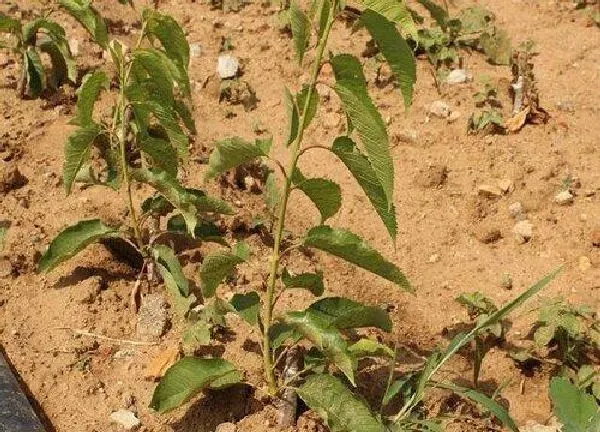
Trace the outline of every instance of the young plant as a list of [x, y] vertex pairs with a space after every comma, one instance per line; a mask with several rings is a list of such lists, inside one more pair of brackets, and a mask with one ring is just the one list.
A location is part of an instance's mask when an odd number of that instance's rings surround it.
[[533, 335], [534, 342], [539, 348], [548, 347], [564, 366], [577, 370], [584, 364], [588, 362], [590, 355], [597, 354], [600, 347], [600, 324], [594, 311], [587, 306], [577, 306], [564, 302], [560, 298], [549, 302], [541, 308]]
[[[474, 363], [473, 370], [473, 382], [475, 387], [477, 387], [482, 364], [485, 356], [489, 350], [504, 338], [505, 330], [505, 323], [500, 321], [487, 328], [482, 328], [481, 332], [474, 337], [473, 344], [473, 359]], [[456, 301], [467, 308], [468, 314], [471, 320], [473, 320], [475, 325], [488, 319], [490, 315], [498, 311], [497, 306], [490, 299], [480, 292], [474, 292], [472, 293], [464, 293], [457, 297]]]
[[[50, 12], [41, 17], [25, 22], [0, 14], [0, 33], [7, 33], [11, 36], [8, 45], [3, 45], [0, 41], [0, 48], [8, 48], [16, 57], [21, 69], [21, 77], [16, 88], [21, 98], [38, 98], [47, 88], [54, 89], [67, 82], [75, 83], [77, 76], [76, 66], [67, 41], [64, 28], [50, 17]], [[42, 54], [48, 54], [52, 64], [51, 74], [48, 76], [42, 61]]]
[[[66, 141], [63, 177], [66, 194], [71, 194], [75, 181], [124, 191], [130, 223], [120, 227], [110, 226], [98, 219], [81, 221], [58, 234], [39, 261], [39, 270], [45, 273], [80, 252], [91, 243], [119, 238], [135, 249], [150, 279], [155, 268], [161, 274], [177, 306], [185, 312], [194, 299], [174, 251], [162, 241], [166, 232], [160, 229], [160, 218], [170, 216], [166, 231], [173, 233], [189, 233], [192, 237], [213, 239], [220, 231], [202, 218], [202, 213], [231, 213], [231, 208], [221, 201], [210, 197], [200, 190], [185, 188], [177, 180], [180, 164], [188, 158], [189, 139], [181, 124], [186, 126], [188, 134], [195, 134], [195, 126], [191, 111], [190, 86], [188, 75], [189, 47], [182, 29], [172, 17], [150, 10], [144, 10], [142, 18], [142, 28], [135, 46], [130, 49], [116, 39], [106, 44], [116, 69], [116, 77], [111, 77], [105, 70], [96, 70], [85, 77], [78, 92], [77, 113], [70, 123], [78, 127]], [[156, 193], [142, 202], [140, 210], [134, 203], [133, 183], [149, 185]], [[115, 102], [107, 116], [95, 106], [103, 92]]]
[[478, 91], [473, 95], [476, 111], [470, 117], [468, 123], [468, 130], [474, 133], [482, 132], [487, 134], [504, 133], [505, 129], [503, 114], [501, 110], [502, 104], [498, 97], [496, 88], [488, 77], [482, 77], [481, 81], [481, 85]]
[[[421, 370], [396, 379], [396, 357], [392, 349], [367, 338], [357, 338], [355, 330], [368, 327], [391, 331], [391, 321], [386, 311], [342, 297], [323, 297], [304, 310], [277, 313], [276, 306], [284, 291], [301, 287], [319, 297], [325, 292], [322, 272], [295, 273], [292, 268], [299, 257], [291, 256], [297, 248], [326, 252], [382, 277], [411, 292], [411, 286], [403, 273], [353, 232], [327, 225], [326, 221], [339, 211], [341, 204], [340, 187], [330, 179], [305, 176], [300, 170], [298, 161], [311, 151], [330, 151], [347, 167], [370, 200], [392, 239], [396, 239], [397, 229], [393, 197], [394, 171], [385, 124], [370, 97], [360, 61], [349, 54], [333, 54], [324, 59], [330, 33], [342, 6], [337, 1], [319, 0], [313, 7], [312, 20], [293, 2], [290, 9], [292, 34], [298, 60], [302, 64], [311, 34], [311, 22], [315, 21], [317, 41], [309, 82], [295, 94], [286, 89], [284, 97], [289, 121], [288, 133], [284, 141], [289, 151], [289, 160], [285, 164], [272, 158], [271, 140], [251, 142], [239, 137], [228, 138], [217, 143], [209, 159], [206, 175], [209, 179], [256, 159], [270, 160], [281, 173], [284, 183], [280, 186], [274, 173], [267, 179], [265, 196], [268, 207], [274, 215], [273, 243], [265, 292], [236, 293], [229, 303], [218, 297], [218, 287], [244, 258], [238, 253], [218, 253], [206, 256], [200, 271], [202, 293], [211, 317], [231, 311], [237, 313], [260, 335], [265, 382], [269, 393], [292, 410], [284, 417], [295, 419], [295, 394], [322, 417], [331, 430], [353, 432], [402, 430], [433, 430], [438, 424], [416, 416], [429, 386], [449, 389], [483, 404], [515, 432], [517, 427], [504, 408], [483, 394], [448, 383], [435, 381], [434, 376], [447, 361], [482, 332], [495, 325], [553, 279], [556, 273], [550, 274], [504, 307], [492, 313], [467, 333], [458, 335], [446, 350], [436, 350]], [[185, 357], [169, 369], [155, 390], [151, 404], [156, 411], [163, 412], [176, 408], [204, 389], [222, 388], [239, 382], [243, 377], [233, 364], [223, 359]], [[360, 24], [368, 30], [395, 73], [406, 104], [410, 104], [415, 76], [415, 65], [411, 50], [399, 33], [394, 22], [368, 7], [361, 12]], [[331, 66], [335, 80], [333, 87], [347, 116], [347, 133], [335, 139], [332, 145], [307, 146], [304, 140], [305, 130], [318, 115], [319, 97], [315, 90], [320, 71], [326, 61]], [[403, 404], [401, 410], [391, 417], [374, 414], [370, 407], [350, 389], [356, 386], [357, 371], [364, 357], [381, 358], [391, 369], [384, 405], [401, 395]], [[320, 214], [320, 223], [303, 234], [299, 242], [291, 243], [284, 236], [287, 215], [294, 191], [302, 193], [313, 202]], [[301, 359], [294, 358], [304, 347], [309, 348]], [[209, 331], [221, 321], [220, 317], [210, 325]]]

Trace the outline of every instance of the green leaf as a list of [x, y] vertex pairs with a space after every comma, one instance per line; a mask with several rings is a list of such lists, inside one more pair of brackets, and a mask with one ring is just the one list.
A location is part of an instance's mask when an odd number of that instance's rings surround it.
[[[304, 122], [304, 127], [307, 128], [316, 116], [317, 111], [319, 103], [319, 96], [317, 92], [313, 90], [308, 108]], [[304, 85], [301, 91], [297, 94], [296, 98], [298, 110], [299, 113], [302, 114], [308, 97], [308, 93], [310, 89], [309, 85]]]
[[39, 45], [39, 50], [49, 55], [52, 65], [52, 76], [51, 85], [53, 88], [57, 88], [63, 83], [69, 81], [73, 83], [77, 81], [77, 75], [76, 64], [71, 54], [68, 43], [62, 36], [54, 39], [44, 39]]
[[171, 274], [180, 292], [184, 297], [188, 297], [190, 293], [189, 283], [183, 272], [179, 260], [172, 249], [168, 246], [159, 244], [152, 247], [154, 259], [166, 268]]
[[487, 57], [487, 59], [491, 64], [498, 65], [510, 65], [511, 63], [513, 50], [510, 38], [505, 30], [499, 29], [495, 29], [494, 33], [485, 33], [480, 36], [479, 41]]
[[432, 17], [442, 29], [446, 30], [449, 17], [448, 12], [442, 7], [432, 0], [417, 0], [420, 4], [426, 8]]
[[283, 283], [287, 289], [296, 288], [302, 288], [307, 290], [317, 297], [322, 295], [324, 291], [323, 274], [321, 271], [314, 273], [303, 273], [295, 275], [290, 274], [286, 267], [284, 269], [281, 278]]
[[[148, 94], [150, 99], [154, 100], [165, 106], [173, 106], [174, 102], [173, 87], [173, 80], [171, 74], [164, 64], [158, 51], [154, 49], [138, 49], [134, 51], [131, 66], [132, 70], [131, 74], [133, 85], [141, 86]], [[139, 89], [133, 88], [129, 90], [130, 93]]]
[[405, 1], [393, 0], [362, 0], [365, 7], [383, 16], [389, 20], [400, 25], [404, 33], [409, 35], [413, 41], [418, 41], [419, 40], [417, 27], [410, 11], [406, 6]]
[[[220, 244], [224, 246], [229, 246], [226, 240], [223, 236], [220, 229], [212, 222], [204, 221], [200, 221], [196, 226], [194, 233], [194, 238], [206, 241]], [[167, 231], [175, 233], [184, 234], [188, 234], [186, 223], [185, 225], [185, 220], [181, 214], [177, 214], [168, 219], [167, 224]]]
[[136, 181], [150, 185], [160, 193], [176, 208], [181, 212], [186, 222], [190, 235], [194, 235], [195, 229], [197, 222], [197, 210], [194, 201], [193, 196], [180, 185], [177, 179], [165, 172], [157, 169], [136, 168], [131, 170], [131, 175]]
[[69, 195], [78, 172], [86, 161], [90, 158], [92, 146], [94, 142], [103, 132], [102, 128], [98, 125], [91, 123], [74, 131], [69, 137], [65, 145], [63, 171], [63, 178], [66, 194]]
[[370, 410], [366, 403], [357, 397], [337, 378], [330, 375], [311, 375], [297, 390], [298, 396], [325, 421], [332, 432], [385, 432], [386, 428]]
[[23, 36], [23, 42], [28, 45], [35, 46], [36, 44], [37, 34], [39, 30], [43, 29], [47, 31], [48, 35], [64, 38], [65, 32], [62, 26], [54, 21], [43, 18], [38, 18], [29, 22], [24, 25], [22, 30]]
[[196, 207], [198, 212], [207, 213], [223, 214], [228, 215], [233, 215], [234, 213], [232, 209], [228, 203], [220, 199], [206, 195], [206, 193], [201, 190], [192, 188], [186, 188], [186, 191], [189, 195], [189, 199], [193, 202]]
[[387, 313], [382, 309], [362, 304], [343, 297], [327, 297], [312, 304], [309, 308], [310, 311], [318, 312], [325, 317], [325, 320], [338, 329], [352, 329], [370, 327], [377, 327], [389, 333], [392, 329], [392, 323]]
[[356, 358], [373, 357], [387, 357], [394, 358], [394, 350], [393, 350], [387, 346], [370, 339], [360, 339], [359, 341], [348, 347], [348, 351]]
[[207, 321], [201, 320], [192, 325], [184, 332], [183, 337], [183, 343], [187, 346], [194, 349], [200, 346], [206, 346], [210, 344], [211, 338], [211, 326]]
[[463, 293], [459, 295], [456, 299], [458, 303], [468, 308], [469, 312], [477, 315], [484, 314], [489, 314], [497, 311], [497, 307], [495, 305], [489, 298], [480, 292], [479, 291], [471, 293]]
[[269, 337], [271, 341], [271, 346], [273, 350], [280, 348], [286, 341], [291, 340], [293, 345], [302, 339], [302, 334], [297, 331], [294, 326], [281, 322], [276, 322], [270, 327], [269, 332]]
[[519, 432], [519, 428], [515, 422], [510, 416], [507, 410], [501, 405], [494, 400], [483, 394], [475, 390], [461, 387], [448, 383], [434, 383], [433, 386], [435, 387], [449, 390], [459, 395], [470, 399], [478, 403], [485, 409], [491, 413], [502, 422], [502, 424], [512, 431], [515, 432]]
[[240, 316], [251, 325], [253, 326], [257, 324], [259, 320], [260, 306], [260, 296], [254, 291], [243, 294], [236, 293], [232, 298], [230, 302], [233, 307]]
[[564, 432], [596, 432], [600, 426], [600, 407], [593, 396], [578, 388], [565, 377], [554, 377], [551, 382], [550, 387], [550, 395], [552, 400], [554, 413], [562, 424]]
[[53, 269], [61, 263], [71, 258], [91, 244], [103, 238], [116, 237], [120, 234], [117, 229], [107, 226], [99, 219], [81, 221], [65, 229], [61, 232], [53, 239], [48, 248], [41, 258], [38, 265], [38, 270], [45, 273]]
[[29, 47], [24, 54], [24, 64], [26, 76], [26, 81], [25, 94], [32, 98], [37, 98], [46, 87], [46, 77], [45, 70], [38, 54], [34, 47]]
[[169, 368], [154, 391], [150, 406], [155, 410], [162, 413], [178, 407], [205, 388], [222, 388], [239, 383], [242, 379], [241, 375], [232, 364], [222, 359], [208, 359], [185, 357]]
[[336, 81], [355, 81], [364, 85], [366, 90], [366, 80], [360, 63], [357, 58], [350, 54], [339, 54], [330, 59]]
[[99, 14], [93, 7], [90, 1], [86, 0], [58, 0], [59, 4], [66, 9], [68, 13], [72, 15], [90, 34], [93, 38], [101, 47], [106, 49], [108, 45], [108, 33], [106, 23]]
[[291, 2], [289, 11], [290, 15], [290, 24], [297, 57], [301, 65], [310, 35], [310, 22], [308, 18], [301, 8], [296, 0]]
[[360, 151], [354, 142], [349, 137], [338, 137], [334, 142], [331, 150], [346, 166], [355, 178], [367, 196], [380, 217], [392, 239], [395, 241], [397, 234], [397, 227], [395, 209], [395, 205], [389, 205], [383, 189], [376, 175], [367, 158]]
[[237, 137], [234, 137], [218, 142], [212, 152], [209, 158], [208, 167], [205, 178], [209, 179], [214, 177], [219, 174], [262, 156], [267, 156], [263, 153], [262, 149], [254, 144]]
[[268, 208], [271, 213], [273, 213], [279, 204], [281, 197], [281, 193], [278, 187], [276, 174], [271, 170], [267, 176], [265, 184], [265, 189], [264, 198]]
[[545, 325], [537, 328], [534, 333], [533, 338], [537, 346], [541, 347], [548, 346], [554, 337], [557, 329], [555, 325]]
[[[356, 75], [356, 70], [361, 68], [357, 59], [351, 61], [344, 61], [344, 67], [350, 67], [346, 70], [336, 72], [336, 65], [340, 62], [332, 62], [336, 76], [335, 90], [342, 102], [343, 107], [353, 126], [357, 131], [365, 148], [372, 167], [385, 193], [389, 207], [393, 201], [394, 168], [389, 146], [389, 140], [385, 124], [380, 114], [368, 94], [363, 78], [355, 79], [346, 78], [347, 75]], [[345, 78], [337, 79], [338, 75]]]
[[298, 133], [299, 125], [299, 117], [298, 108], [295, 101], [293, 96], [287, 87], [285, 87], [284, 92], [284, 103], [286, 111], [287, 117], [287, 135], [286, 146], [289, 146], [296, 138]]
[[21, 37], [21, 25], [20, 21], [12, 18], [0, 13], [0, 32], [5, 33], [11, 33]]
[[284, 317], [284, 322], [291, 326], [324, 353], [344, 374], [353, 385], [355, 385], [354, 373], [355, 365], [355, 361], [348, 351], [346, 342], [337, 328], [333, 327], [324, 315], [317, 311], [309, 310], [304, 311], [288, 312]]
[[206, 256], [202, 264], [200, 271], [201, 287], [204, 298], [209, 298], [214, 296], [217, 288], [225, 278], [231, 276], [235, 268], [245, 260], [233, 253], [227, 252], [218, 252]]
[[159, 40], [163, 47], [167, 56], [178, 64], [182, 68], [187, 70], [189, 64], [190, 54], [190, 50], [184, 32], [175, 19], [168, 15], [164, 15], [156, 11], [149, 9], [145, 9], [143, 15], [147, 35], [154, 37]]
[[197, 300], [193, 294], [189, 294], [185, 297], [182, 293], [179, 284], [181, 276], [176, 276], [171, 273], [169, 269], [163, 265], [163, 262], [156, 262], [156, 268], [163, 279], [173, 307], [181, 317], [184, 317], [189, 311], [191, 307]]
[[384, 16], [367, 8], [361, 15], [360, 21], [366, 27], [377, 44], [398, 81], [399, 86], [403, 95], [406, 108], [412, 104], [413, 88], [416, 81], [416, 63], [411, 49], [406, 42], [397, 31], [395, 25]]
[[337, 213], [341, 206], [341, 190], [338, 184], [327, 179], [321, 178], [311, 178], [303, 181], [295, 187], [300, 190], [315, 204], [321, 215], [321, 224]]
[[319, 8], [318, 16], [319, 18], [319, 23], [317, 35], [320, 40], [323, 35], [328, 22], [331, 11], [332, 6], [330, 0], [318, 0]]
[[232, 253], [240, 258], [244, 261], [246, 261], [250, 259], [251, 253], [250, 246], [244, 241], [238, 241], [231, 249]]
[[2, 252], [4, 248], [5, 244], [5, 239], [10, 223], [4, 222], [0, 222], [0, 252]]
[[311, 229], [304, 241], [305, 246], [312, 247], [330, 253], [362, 268], [380, 276], [392, 282], [407, 291], [413, 291], [409, 281], [397, 266], [384, 259], [380, 254], [354, 233], [341, 229], [337, 229], [324, 225]]
[[137, 140], [141, 150], [152, 159], [152, 165], [164, 171], [173, 177], [177, 177], [178, 167], [178, 155], [176, 149], [173, 148], [168, 140], [161, 138], [146, 135], [141, 137]]

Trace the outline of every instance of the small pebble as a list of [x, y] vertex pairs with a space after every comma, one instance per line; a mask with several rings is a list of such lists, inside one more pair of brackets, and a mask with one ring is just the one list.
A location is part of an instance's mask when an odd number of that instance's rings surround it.
[[455, 69], [450, 72], [446, 78], [446, 83], [451, 84], [460, 84], [464, 83], [468, 81], [470, 77], [466, 70], [462, 69]]
[[517, 240], [521, 244], [526, 243], [532, 239], [533, 235], [533, 227], [532, 223], [528, 220], [524, 220], [516, 223], [513, 229], [515, 235]]
[[521, 203], [520, 202], [516, 202], [509, 205], [508, 209], [511, 216], [516, 219], [523, 215], [524, 213], [524, 209]]
[[580, 271], [585, 272], [592, 268], [592, 263], [589, 257], [585, 256], [581, 256], [578, 260], [578, 264]]
[[239, 62], [237, 58], [227, 52], [226, 54], [221, 54], [218, 59], [217, 70], [216, 68], [218, 74], [221, 79], [228, 79], [236, 77], [238, 73], [239, 69]]
[[502, 275], [501, 282], [501, 287], [507, 290], [511, 290], [513, 286], [513, 281], [512, 277], [510, 273], [503, 273]]
[[478, 187], [478, 195], [489, 198], [494, 198], [501, 197], [503, 194], [502, 190], [497, 186], [493, 185], [491, 185], [483, 184]]
[[441, 100], [435, 100], [430, 106], [428, 110], [429, 114], [433, 115], [439, 118], [449, 118], [451, 111], [449, 104]]
[[126, 430], [134, 430], [140, 426], [141, 422], [134, 413], [128, 410], [121, 410], [111, 413], [110, 417], [113, 422], [117, 423], [122, 426]]
[[429, 258], [429, 263], [435, 263], [439, 261], [440, 259], [439, 255], [437, 254], [432, 254]]

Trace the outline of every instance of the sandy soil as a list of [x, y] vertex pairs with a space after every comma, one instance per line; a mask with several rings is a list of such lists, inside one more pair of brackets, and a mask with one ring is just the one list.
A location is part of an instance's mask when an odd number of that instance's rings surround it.
[[[477, 84], [443, 85], [438, 95], [425, 60], [419, 61], [414, 107], [405, 113], [399, 91], [390, 86], [369, 86], [393, 136], [399, 233], [395, 251], [376, 213], [344, 167], [323, 151], [310, 152], [301, 164], [306, 174], [324, 173], [341, 184], [344, 194], [343, 208], [330, 222], [361, 234], [408, 274], [418, 293], [411, 297], [382, 280], [326, 256], [305, 265], [324, 269], [328, 295], [344, 295], [371, 304], [392, 303], [395, 328], [390, 340], [424, 354], [443, 341], [445, 330], [468, 319], [463, 309], [452, 300], [463, 291], [480, 290], [501, 304], [560, 264], [564, 271], [543, 296], [558, 296], [599, 308], [600, 249], [592, 245], [592, 234], [600, 225], [600, 162], [596, 147], [600, 139], [600, 30], [589, 26], [585, 11], [574, 11], [570, 1], [506, 0], [456, 1], [453, 9], [477, 3], [492, 10], [516, 44], [532, 38], [540, 49], [534, 65], [542, 106], [552, 115], [547, 125], [527, 126], [518, 134], [501, 136], [467, 135], [466, 126]], [[65, 89], [63, 97], [21, 102], [7, 85], [16, 73], [13, 64], [4, 64], [0, 78], [0, 157], [3, 171], [17, 167], [27, 181], [20, 187], [0, 194], [0, 221], [10, 221], [2, 264], [9, 274], [0, 275], [0, 342], [54, 431], [84, 432], [120, 430], [109, 418], [111, 411], [133, 409], [142, 421], [141, 431], [209, 432], [224, 421], [238, 422], [238, 431], [272, 431], [273, 413], [259, 391], [236, 388], [223, 394], [209, 394], [168, 416], [157, 416], [147, 407], [155, 384], [144, 379], [146, 366], [159, 352], [176, 344], [182, 334], [177, 320], [156, 346], [139, 346], [75, 336], [69, 329], [81, 329], [118, 339], [136, 339], [135, 318], [129, 308], [129, 294], [137, 273], [111, 256], [102, 246], [93, 246], [46, 277], [35, 273], [35, 261], [55, 234], [78, 219], [99, 216], [109, 221], [124, 218], [124, 197], [101, 189], [84, 189], [65, 198], [61, 181], [63, 144], [72, 128], [67, 125], [73, 110], [73, 89]], [[281, 94], [285, 84], [296, 90], [307, 77], [305, 68], [296, 67], [290, 37], [278, 31], [274, 7], [251, 3], [238, 13], [224, 13], [200, 2], [167, 0], [160, 5], [184, 24], [190, 43], [200, 44], [202, 53], [191, 61], [198, 131], [185, 177], [188, 185], [201, 186], [207, 151], [215, 140], [233, 135], [253, 138], [258, 124], [281, 142], [286, 123]], [[523, 425], [528, 419], [543, 423], [551, 416], [547, 393], [548, 371], [524, 377], [501, 348], [492, 351], [484, 364], [481, 381], [490, 388], [508, 382], [503, 392], [513, 416]], [[243, 66], [244, 78], [255, 90], [260, 102], [253, 112], [218, 102], [212, 84], [221, 38], [229, 37]], [[227, 345], [217, 342], [204, 354], [219, 354], [246, 368], [248, 382], [261, 386], [260, 362], [254, 348], [257, 338], [232, 318], [233, 340]], [[313, 122], [306, 142], [328, 144], [336, 137], [343, 122], [338, 100], [333, 97], [320, 108], [323, 121]], [[95, 1], [102, 13], [113, 20], [126, 41], [134, 38], [136, 13], [112, 0]], [[480, 54], [463, 53], [473, 76], [491, 75], [504, 95], [511, 76], [510, 68], [488, 65]], [[261, 197], [244, 190], [221, 190], [213, 183], [207, 190], [239, 202], [238, 210], [245, 217], [264, 214]], [[368, 38], [362, 32], [352, 35], [342, 22], [335, 24], [330, 50], [361, 54]], [[103, 62], [92, 44], [72, 19], [56, 13], [80, 43], [78, 62], [82, 70]], [[237, 285], [220, 288], [227, 292], [258, 283], [266, 263], [257, 234], [247, 238], [257, 251]], [[299, 234], [319, 221], [315, 209], [300, 195], [289, 211], [290, 229]], [[522, 245], [515, 240], [509, 205], [521, 201], [534, 228], [532, 241]], [[525, 310], [513, 317], [508, 343], [523, 347], [533, 316]], [[569, 174], [582, 183], [572, 205], [559, 206], [552, 200]], [[441, 98], [461, 115], [454, 123], [426, 116], [430, 103]], [[515, 188], [494, 200], [477, 194], [478, 186], [508, 179]], [[0, 11], [7, 13], [14, 3], [21, 12], [36, 11], [46, 2], [21, 0], [1, 3]], [[458, 358], [446, 372], [449, 378], [470, 379], [469, 362]], [[194, 279], [203, 251], [186, 253], [186, 273]], [[311, 298], [296, 293], [281, 304], [300, 308]], [[381, 377], [370, 376], [361, 384], [366, 393], [381, 384]], [[502, 273], [510, 273], [515, 283], [511, 291], [501, 287]], [[304, 417], [298, 430], [319, 430], [313, 419]], [[484, 424], [462, 426], [464, 430], [498, 430]], [[471, 411], [464, 406], [451, 412], [456, 417]], [[435, 396], [432, 404], [442, 406], [444, 396]], [[447, 179], [436, 176], [444, 166], [447, 170]], [[588, 259], [592, 266], [579, 265]]]

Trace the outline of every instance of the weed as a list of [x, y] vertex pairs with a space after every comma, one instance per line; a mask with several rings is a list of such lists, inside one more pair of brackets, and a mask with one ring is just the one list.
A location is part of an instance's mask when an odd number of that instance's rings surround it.
[[[231, 213], [229, 206], [197, 189], [184, 188], [177, 179], [180, 164], [188, 158], [189, 138], [182, 126], [192, 135], [196, 131], [191, 111], [190, 84], [188, 76], [189, 48], [182, 29], [172, 17], [146, 9], [142, 16], [142, 29], [136, 44], [131, 50], [117, 40], [105, 41], [106, 37], [88, 24], [102, 21], [93, 10], [78, 10], [78, 15], [99, 44], [106, 47], [116, 68], [116, 78], [101, 69], [87, 75], [78, 91], [77, 113], [70, 123], [77, 126], [66, 142], [63, 176], [67, 196], [77, 181], [90, 185], [107, 187], [115, 190], [124, 189], [130, 221], [129, 226], [109, 226], [99, 219], [81, 221], [61, 232], [51, 243], [39, 262], [39, 270], [46, 273], [96, 241], [108, 241], [114, 244], [117, 239], [136, 249], [150, 280], [156, 268], [164, 280], [176, 308], [184, 314], [195, 300], [174, 251], [165, 244], [164, 236], [188, 234], [196, 238], [221, 242], [218, 228], [203, 218], [206, 213]], [[134, 203], [132, 191], [134, 183], [148, 185], [157, 192], [143, 201], [139, 210]], [[106, 92], [106, 98], [115, 101], [109, 116], [96, 108], [96, 101]], [[168, 217], [165, 230], [161, 229], [160, 219]]]
[[468, 123], [468, 130], [474, 133], [481, 132], [488, 134], [501, 133], [505, 132], [504, 120], [501, 109], [502, 104], [498, 98], [498, 93], [490, 78], [485, 76], [480, 79], [481, 83], [479, 90], [475, 93], [473, 97], [476, 110], [470, 117]]
[[[589, 382], [593, 381], [597, 373], [589, 368], [587, 377], [577, 377], [575, 384], [565, 377], [556, 377], [552, 379], [550, 387], [550, 394], [553, 406], [553, 410], [562, 426], [563, 432], [594, 432], [600, 429], [600, 401], [598, 392], [597, 381], [590, 386]], [[589, 391], [590, 387], [596, 390], [592, 390], [592, 395]]]
[[[238, 137], [227, 138], [216, 143], [208, 162], [206, 178], [211, 179], [242, 165], [259, 159], [270, 161], [280, 175], [271, 170], [266, 182], [265, 199], [273, 220], [270, 268], [263, 292], [249, 291], [235, 294], [228, 302], [220, 297], [218, 288], [251, 253], [244, 243], [229, 251], [206, 255], [199, 272], [204, 303], [193, 331], [187, 334], [191, 340], [206, 343], [214, 331], [226, 325], [225, 316], [228, 312], [236, 313], [260, 336], [264, 377], [269, 394], [292, 406], [294, 393], [321, 416], [332, 430], [355, 432], [397, 430], [437, 430], [437, 422], [418, 417], [418, 409], [430, 387], [447, 389], [482, 404], [512, 430], [517, 431], [516, 424], [496, 401], [474, 390], [435, 380], [435, 375], [445, 363], [474, 338], [501, 322], [503, 318], [550, 282], [557, 273], [552, 273], [506, 305], [479, 321], [469, 332], [458, 335], [445, 350], [436, 349], [420, 370], [396, 378], [396, 356], [394, 350], [371, 339], [351, 336], [359, 329], [369, 327], [391, 332], [392, 323], [386, 311], [342, 297], [323, 297], [304, 310], [276, 313], [275, 307], [285, 290], [304, 289], [318, 297], [324, 294], [325, 282], [323, 272], [296, 272], [292, 253], [297, 249], [326, 252], [373, 273], [410, 292], [412, 288], [404, 273], [352, 231], [327, 225], [326, 221], [339, 212], [341, 205], [341, 189], [334, 181], [321, 177], [308, 177], [299, 169], [298, 161], [310, 151], [329, 151], [345, 165], [368, 197], [392, 240], [396, 241], [397, 227], [393, 196], [394, 170], [385, 123], [369, 95], [361, 63], [349, 54], [332, 54], [325, 59], [329, 36], [336, 19], [344, 10], [338, 1], [317, 0], [308, 15], [294, 1], [289, 8], [290, 24], [297, 60], [302, 65], [314, 28], [317, 39], [309, 82], [295, 94], [286, 88], [284, 100], [289, 121], [284, 145], [289, 153], [289, 161], [283, 163], [273, 158], [271, 139], [251, 141]], [[176, 408], [204, 389], [218, 389], [241, 382], [242, 375], [233, 364], [223, 359], [185, 357], [169, 369], [155, 390], [151, 404], [156, 411], [163, 412]], [[412, 50], [397, 30], [398, 21], [389, 19], [390, 11], [398, 4], [387, 2], [371, 2], [361, 13], [359, 24], [367, 29], [395, 76], [406, 105], [411, 105], [416, 72]], [[335, 80], [333, 87], [347, 116], [347, 134], [336, 138], [331, 145], [307, 146], [304, 141], [305, 130], [319, 115], [319, 96], [315, 89], [321, 68], [326, 61], [332, 67]], [[350, 389], [356, 386], [357, 371], [364, 357], [374, 358], [389, 368], [389, 379], [382, 407], [395, 399], [402, 400], [402, 408], [390, 418], [376, 415], [366, 403]], [[319, 211], [320, 223], [301, 235], [300, 241], [290, 241], [285, 235], [287, 211], [293, 203], [291, 196], [294, 191], [305, 194]]]
[[[77, 79], [76, 65], [71, 53], [64, 28], [50, 17], [50, 12], [27, 22], [22, 22], [4, 15], [0, 14], [0, 32], [10, 34], [9, 44], [4, 46], [0, 42], [0, 48], [9, 48], [17, 58], [21, 69], [21, 77], [18, 84], [18, 92], [22, 98], [37, 98], [48, 88], [55, 89], [64, 83], [69, 82], [74, 83]], [[52, 65], [51, 73], [48, 77], [42, 61], [42, 54], [47, 54], [50, 58]]]

